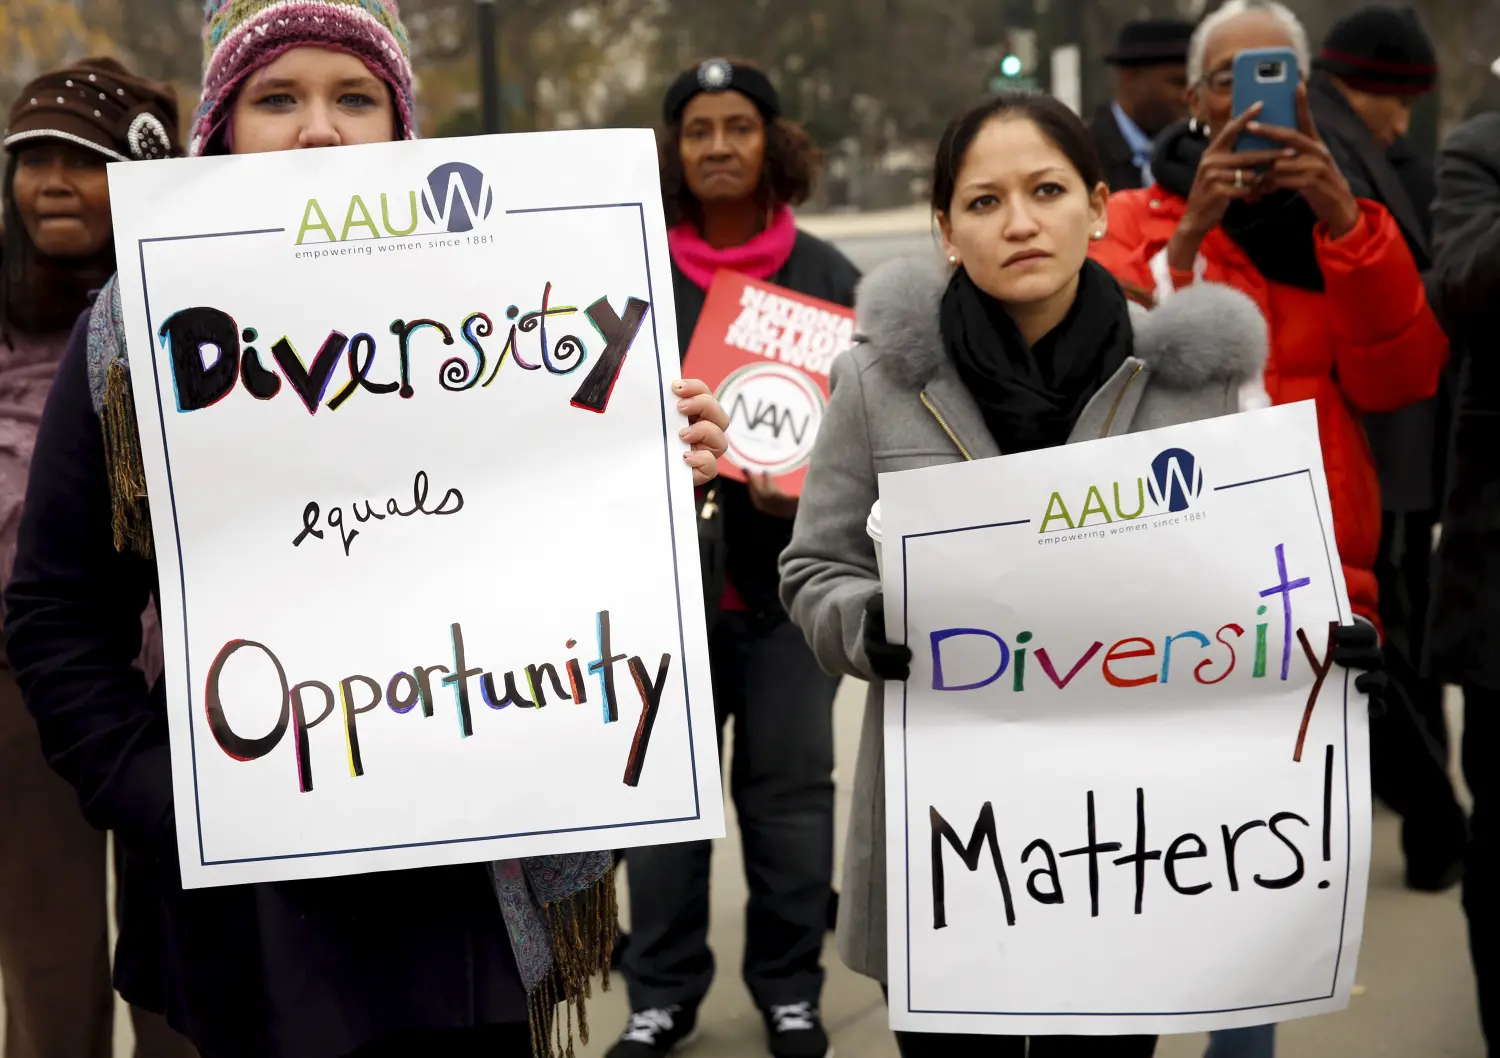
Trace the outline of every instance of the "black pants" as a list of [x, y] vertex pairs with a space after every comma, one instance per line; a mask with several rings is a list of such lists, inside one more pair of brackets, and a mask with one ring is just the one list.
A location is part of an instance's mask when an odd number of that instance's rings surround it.
[[[748, 888], [743, 978], [759, 1007], [819, 1000], [824, 977], [820, 956], [826, 930], [834, 844], [834, 808], [832, 704], [839, 680], [822, 672], [799, 630], [783, 615], [761, 616], [732, 612], [721, 615], [709, 642], [719, 728], [732, 717], [735, 724], [730, 786], [738, 814]], [[716, 964], [707, 943], [711, 843], [705, 841], [634, 849], [627, 851], [632, 936], [622, 963], [633, 1009], [697, 1005], [708, 992]]]
[[1464, 884], [1463, 901], [1468, 920], [1471, 951], [1478, 987], [1480, 1017], [1491, 1055], [1495, 1055], [1500, 1044], [1500, 937], [1497, 933], [1496, 902], [1500, 900], [1496, 866], [1500, 851], [1496, 843], [1497, 788], [1493, 770], [1500, 759], [1500, 690], [1465, 686], [1465, 721], [1462, 748], [1463, 770], [1473, 797], [1469, 847]]
[[1407, 689], [1422, 683], [1404, 650], [1392, 641], [1385, 650], [1389, 675], [1402, 692], [1387, 695], [1385, 709], [1372, 717], [1370, 728], [1371, 778], [1373, 792], [1402, 818], [1402, 843], [1409, 882], [1426, 887], [1432, 885], [1461, 860], [1467, 840], [1467, 825], [1448, 775], [1446, 754], [1413, 704]]
[[533, 1052], [530, 1026], [526, 1023], [476, 1027], [471, 1029], [418, 1031], [390, 1036], [358, 1050], [346, 1058], [532, 1058]]
[[1065, 1036], [1031, 1037], [1028, 1051], [1027, 1037], [895, 1032], [900, 1058], [1035, 1058], [1152, 1058], [1158, 1041], [1156, 1036]]
[[[1436, 511], [1406, 512], [1399, 513], [1387, 511], [1382, 515], [1382, 537], [1374, 570], [1378, 582], [1381, 620], [1385, 627], [1387, 647], [1410, 659], [1423, 659], [1429, 614], [1433, 557], [1432, 538], [1438, 515]], [[1405, 686], [1413, 705], [1446, 759], [1449, 743], [1443, 706], [1443, 687], [1440, 681], [1419, 676], [1413, 665]]]

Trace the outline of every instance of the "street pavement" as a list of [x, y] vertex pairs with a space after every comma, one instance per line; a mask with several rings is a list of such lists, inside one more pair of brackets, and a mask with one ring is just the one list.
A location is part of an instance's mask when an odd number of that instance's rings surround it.
[[[1278, 1058], [1484, 1058], [1458, 892], [1434, 895], [1412, 893], [1403, 888], [1398, 820], [1377, 808], [1366, 924], [1355, 997], [1346, 1013], [1288, 1023], [1279, 1032]], [[713, 863], [710, 941], [718, 957], [719, 975], [702, 1008], [698, 1040], [679, 1052], [683, 1058], [757, 1058], [766, 1054], [764, 1027], [737, 974], [744, 940], [745, 883], [736, 827], [730, 805], [729, 835], [717, 846]], [[840, 1058], [897, 1058], [878, 986], [842, 967], [830, 939], [824, 951], [828, 976], [822, 1010]], [[852, 215], [806, 219], [803, 225], [835, 242], [864, 271], [897, 254], [936, 253], [938, 244], [926, 210], [905, 210], [883, 215]], [[865, 686], [846, 680], [835, 705], [838, 831], [841, 856]], [[602, 1058], [629, 1016], [623, 985], [617, 978], [611, 991], [597, 996], [588, 1009], [593, 1041], [580, 1049], [580, 1058]], [[1163, 1038], [1157, 1058], [1200, 1058], [1205, 1037], [1189, 1035]], [[117, 1021], [116, 1056], [131, 1054], [128, 1018]], [[1459, 709], [1450, 702], [1450, 731], [1459, 732]], [[732, 752], [732, 737], [726, 735], [726, 756]], [[3, 1001], [0, 997], [0, 1037], [3, 1033]]]

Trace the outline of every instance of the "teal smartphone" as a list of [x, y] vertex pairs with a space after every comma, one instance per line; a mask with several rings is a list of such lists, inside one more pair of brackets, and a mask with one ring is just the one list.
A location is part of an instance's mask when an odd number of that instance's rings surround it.
[[[1233, 65], [1233, 115], [1238, 118], [1257, 102], [1264, 107], [1256, 119], [1261, 124], [1296, 129], [1298, 125], [1297, 91], [1301, 80], [1299, 63], [1295, 51], [1289, 48], [1248, 49], [1236, 55]], [[1246, 132], [1241, 135], [1236, 144], [1236, 151], [1273, 150], [1283, 146], [1277, 142]]]

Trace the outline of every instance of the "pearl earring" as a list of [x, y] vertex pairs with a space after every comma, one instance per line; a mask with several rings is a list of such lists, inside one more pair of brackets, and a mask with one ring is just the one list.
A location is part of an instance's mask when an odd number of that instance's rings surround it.
[[957, 267], [959, 263], [959, 259], [957, 255], [953, 254], [950, 254], [947, 259], [950, 266]]
[[1100, 241], [1105, 238], [1106, 232], [1105, 230], [1100, 230], [1092, 233], [1091, 238], [1094, 241]]
[[1196, 136], [1200, 131], [1200, 123], [1196, 117], [1192, 117], [1189, 122], [1189, 131]]

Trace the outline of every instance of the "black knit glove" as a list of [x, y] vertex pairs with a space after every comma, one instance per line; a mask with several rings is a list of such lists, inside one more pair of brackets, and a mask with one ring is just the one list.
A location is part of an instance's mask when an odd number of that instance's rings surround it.
[[872, 673], [878, 678], [888, 681], [904, 681], [908, 679], [913, 655], [908, 645], [889, 643], [885, 635], [883, 592], [875, 592], [866, 603], [863, 633], [863, 645]]
[[1357, 690], [1368, 695], [1370, 713], [1378, 717], [1386, 710], [1386, 698], [1392, 687], [1386, 668], [1384, 656], [1375, 627], [1366, 621], [1358, 620], [1353, 623], [1337, 627], [1333, 633], [1333, 662], [1341, 667], [1360, 671], [1354, 682]]

